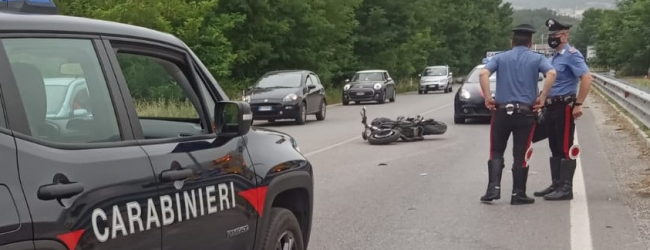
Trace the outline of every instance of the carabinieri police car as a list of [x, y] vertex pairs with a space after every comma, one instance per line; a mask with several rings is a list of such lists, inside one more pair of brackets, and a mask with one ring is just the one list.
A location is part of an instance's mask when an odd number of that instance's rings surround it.
[[[172, 35], [140, 27], [105, 21], [58, 15], [52, 0], [0, 0], [0, 250], [46, 249], [50, 250], [109, 249], [230, 249], [235, 250], [306, 249], [309, 241], [313, 206], [313, 181], [311, 164], [300, 152], [295, 140], [287, 134], [253, 127], [250, 107], [246, 102], [230, 101], [215, 79], [188, 46]], [[190, 107], [172, 119], [148, 110], [141, 93], [169, 89]]]

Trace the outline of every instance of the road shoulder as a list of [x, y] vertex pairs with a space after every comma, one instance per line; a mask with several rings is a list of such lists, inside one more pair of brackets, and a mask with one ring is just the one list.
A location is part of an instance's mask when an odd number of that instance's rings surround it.
[[648, 181], [648, 168], [650, 160], [648, 148], [644, 141], [640, 139], [633, 127], [622, 114], [618, 112], [608, 104], [604, 98], [596, 93], [592, 93], [587, 100], [585, 108], [586, 114], [582, 121], [578, 121], [578, 129], [581, 134], [599, 135], [595, 138], [580, 137], [580, 141], [587, 156], [582, 157], [588, 196], [592, 231], [595, 249], [647, 249], [650, 244], [650, 215], [646, 213], [650, 208], [650, 181]]

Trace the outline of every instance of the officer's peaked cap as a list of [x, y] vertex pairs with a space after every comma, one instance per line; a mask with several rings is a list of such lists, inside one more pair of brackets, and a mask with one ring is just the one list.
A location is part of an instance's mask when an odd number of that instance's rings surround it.
[[512, 30], [514, 33], [523, 34], [532, 34], [536, 33], [535, 29], [532, 25], [528, 24], [520, 24], [513, 28]]
[[563, 24], [553, 19], [548, 19], [545, 23], [545, 24], [548, 28], [549, 34], [553, 34], [563, 30], [568, 30], [574, 25], [568, 24]]

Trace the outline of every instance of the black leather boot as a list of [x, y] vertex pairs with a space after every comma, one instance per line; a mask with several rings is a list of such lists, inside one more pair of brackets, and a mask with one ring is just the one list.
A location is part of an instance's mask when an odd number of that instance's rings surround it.
[[502, 171], [505, 165], [503, 159], [493, 159], [488, 161], [488, 167], [489, 181], [486, 194], [479, 199], [483, 202], [489, 202], [493, 200], [500, 200], [500, 186], [502, 174]]
[[550, 157], [549, 161], [550, 161], [551, 176], [552, 180], [552, 184], [548, 187], [542, 191], [534, 192], [534, 196], [539, 197], [541, 197], [551, 193], [559, 188], [560, 184], [560, 169], [561, 159], [563, 158], [557, 157]]
[[574, 175], [576, 168], [576, 160], [562, 159], [561, 162], [561, 173], [560, 177], [561, 181], [561, 184], [559, 188], [553, 192], [544, 196], [544, 199], [549, 200], [573, 200], [573, 195], [572, 184]]
[[529, 167], [513, 166], [512, 170], [513, 174], [513, 190], [511, 198], [511, 205], [533, 204], [536, 201], [532, 198], [527, 197], [526, 192], [526, 187], [528, 175]]

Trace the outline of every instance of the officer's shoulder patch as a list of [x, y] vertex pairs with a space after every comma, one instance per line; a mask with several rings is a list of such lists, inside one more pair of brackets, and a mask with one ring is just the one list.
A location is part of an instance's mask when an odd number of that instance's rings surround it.
[[573, 54], [574, 54], [580, 51], [574, 47], [570, 47], [572, 48], [568, 51]]

